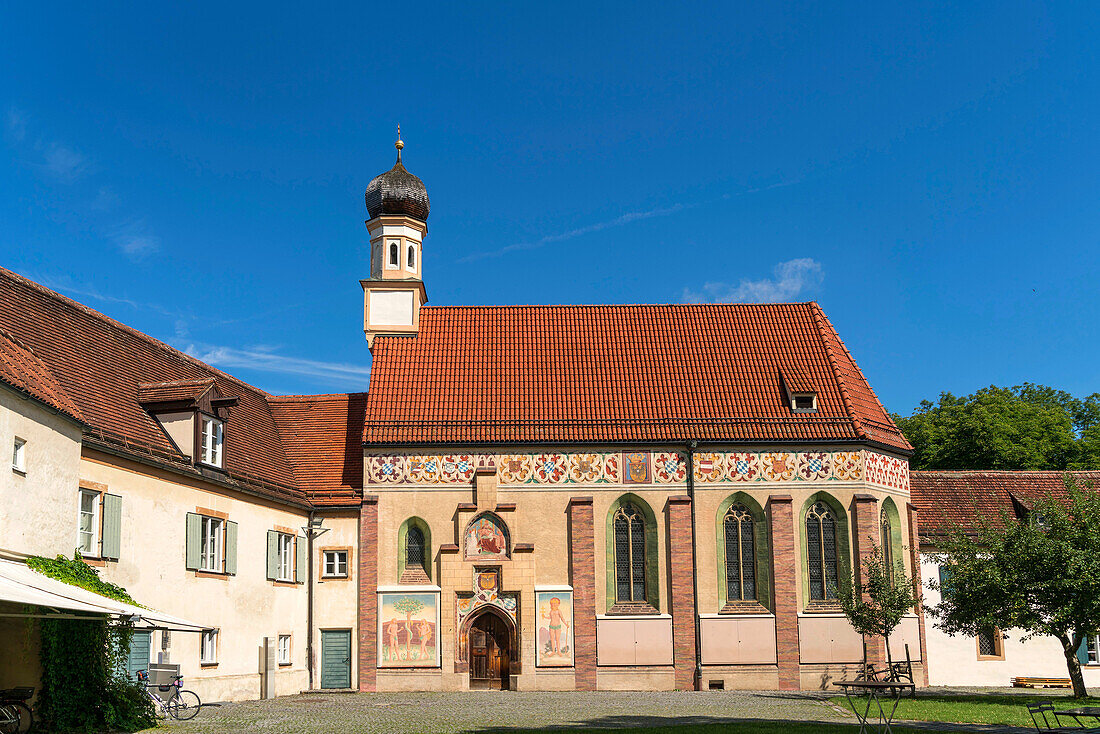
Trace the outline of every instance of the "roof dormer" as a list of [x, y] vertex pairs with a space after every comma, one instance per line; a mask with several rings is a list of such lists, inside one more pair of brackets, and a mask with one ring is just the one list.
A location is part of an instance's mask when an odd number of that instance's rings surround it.
[[190, 458], [194, 463], [221, 469], [224, 464], [224, 434], [230, 408], [238, 404], [239, 397], [223, 396], [213, 378], [138, 384], [138, 401], [155, 420], [173, 445], [180, 453]]
[[780, 385], [785, 399], [792, 413], [818, 413], [817, 391], [811, 381], [795, 369], [786, 367], [779, 370]]

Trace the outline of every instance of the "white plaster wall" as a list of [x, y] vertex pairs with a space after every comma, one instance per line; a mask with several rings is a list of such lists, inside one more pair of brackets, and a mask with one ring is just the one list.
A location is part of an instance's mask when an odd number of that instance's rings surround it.
[[[179, 663], [186, 682], [204, 701], [256, 699], [261, 695], [260, 666], [263, 637], [292, 634], [292, 665], [277, 669], [276, 695], [296, 694], [308, 686], [305, 654], [307, 593], [305, 584], [277, 586], [266, 578], [266, 532], [278, 526], [299, 529], [306, 524], [307, 512], [285, 507], [88, 450], [80, 464], [81, 478], [107, 485], [109, 492], [122, 496], [122, 532], [120, 560], [108, 563], [100, 572], [105, 579], [120, 584], [141, 604], [220, 630], [217, 667], [200, 667], [198, 633], [174, 632], [171, 637], [170, 662]], [[238, 523], [237, 575], [221, 578], [203, 578], [185, 568], [185, 515], [200, 507], [228, 514], [228, 520]], [[343, 626], [353, 627], [353, 612]]]
[[[321, 634], [322, 629], [350, 629], [352, 636], [351, 663], [351, 686], [357, 687], [358, 675], [357, 656], [358, 626], [358, 590], [357, 586], [358, 560], [358, 514], [342, 513], [336, 516], [319, 514], [324, 520], [324, 527], [330, 529], [315, 540], [314, 553], [314, 576], [317, 582], [315, 586], [313, 651], [314, 673], [314, 688], [320, 688]], [[322, 579], [323, 555], [320, 550], [327, 547], [349, 549], [348, 576], [343, 578]], [[304, 647], [300, 652], [305, 655]]]
[[[978, 660], [976, 639], [969, 636], [950, 636], [936, 627], [934, 618], [928, 616], [926, 627], [929, 684], [936, 686], [1010, 686], [1012, 677], [1035, 677], [1068, 678], [1069, 674], [1060, 644], [1052, 637], [1039, 637], [1022, 643], [1020, 630], [1006, 630], [1003, 644], [1004, 660]], [[927, 586], [931, 580], [939, 581], [938, 566], [927, 555], [921, 554], [921, 568], [925, 605], [932, 606], [941, 602], [940, 593]], [[1091, 687], [1100, 686], [1100, 666], [1088, 666], [1083, 670], [1085, 685]]]
[[[71, 555], [76, 547], [81, 428], [71, 421], [0, 384], [0, 550], [16, 554], [53, 556], [59, 554]], [[28, 442], [25, 448], [25, 475], [12, 469], [12, 452], [16, 435]]]

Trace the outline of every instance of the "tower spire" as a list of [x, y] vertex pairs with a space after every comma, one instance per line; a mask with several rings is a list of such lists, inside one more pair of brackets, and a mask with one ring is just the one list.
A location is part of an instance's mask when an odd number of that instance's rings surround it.
[[397, 139], [395, 143], [395, 147], [398, 151], [397, 156], [397, 162], [400, 163], [401, 161], [401, 151], [404, 146], [404, 144], [401, 138], [400, 126], [398, 123], [397, 128]]

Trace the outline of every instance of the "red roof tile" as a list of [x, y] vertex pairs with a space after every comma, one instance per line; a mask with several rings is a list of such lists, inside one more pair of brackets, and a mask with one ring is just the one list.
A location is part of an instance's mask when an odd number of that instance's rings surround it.
[[358, 504], [363, 484], [363, 456], [361, 436], [366, 393], [270, 397], [268, 401], [299, 486], [309, 494], [314, 504], [323, 506]]
[[144, 405], [180, 401], [193, 401], [201, 396], [216, 384], [213, 378], [207, 378], [148, 383], [138, 383], [138, 402]]
[[45, 404], [79, 421], [83, 421], [82, 414], [58, 383], [49, 368], [28, 348], [15, 337], [4, 331], [0, 331], [0, 380]]
[[85, 420], [85, 441], [112, 450], [142, 454], [186, 468], [189, 462], [176, 451], [158, 425], [139, 403], [140, 384], [188, 381], [215, 382], [222, 395], [239, 396], [239, 404], [230, 409], [225, 432], [225, 465], [229, 478], [247, 490], [304, 505], [308, 498], [297, 486], [296, 477], [285, 452], [267, 401], [268, 394], [74, 301], [0, 267], [0, 325], [13, 334], [44, 363]]
[[[793, 304], [461, 307], [424, 307], [420, 313], [420, 331], [416, 337], [382, 336], [375, 341], [370, 390], [366, 400], [364, 441], [378, 444], [449, 443], [680, 441], [689, 439], [743, 441], [874, 441], [906, 452], [911, 448], [893, 423], [816, 303]], [[781, 385], [780, 371], [817, 390], [818, 414], [792, 414]]]
[[[975, 529], [983, 522], [1000, 527], [1002, 510], [1013, 517], [1016, 510], [1013, 500], [1025, 508], [1029, 508], [1040, 498], [1065, 496], [1064, 478], [1066, 471], [990, 471], [911, 471], [910, 476], [911, 501], [917, 509], [921, 536], [944, 535], [956, 528]], [[1100, 472], [1067, 472], [1081, 481], [1091, 481], [1100, 486]]]

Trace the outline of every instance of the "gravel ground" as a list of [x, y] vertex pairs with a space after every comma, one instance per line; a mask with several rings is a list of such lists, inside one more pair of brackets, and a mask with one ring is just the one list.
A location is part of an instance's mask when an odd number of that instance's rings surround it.
[[257, 732], [347, 734], [382, 732], [393, 734], [427, 732], [452, 733], [542, 727], [579, 731], [590, 727], [631, 728], [680, 724], [705, 724], [751, 719], [851, 722], [855, 719], [814, 695], [773, 692], [718, 691], [712, 692], [510, 692], [338, 694], [304, 694], [263, 701], [227, 703], [217, 707], [203, 707], [196, 718], [188, 722], [173, 722], [166, 728], [179, 734], [226, 734], [230, 732]]

